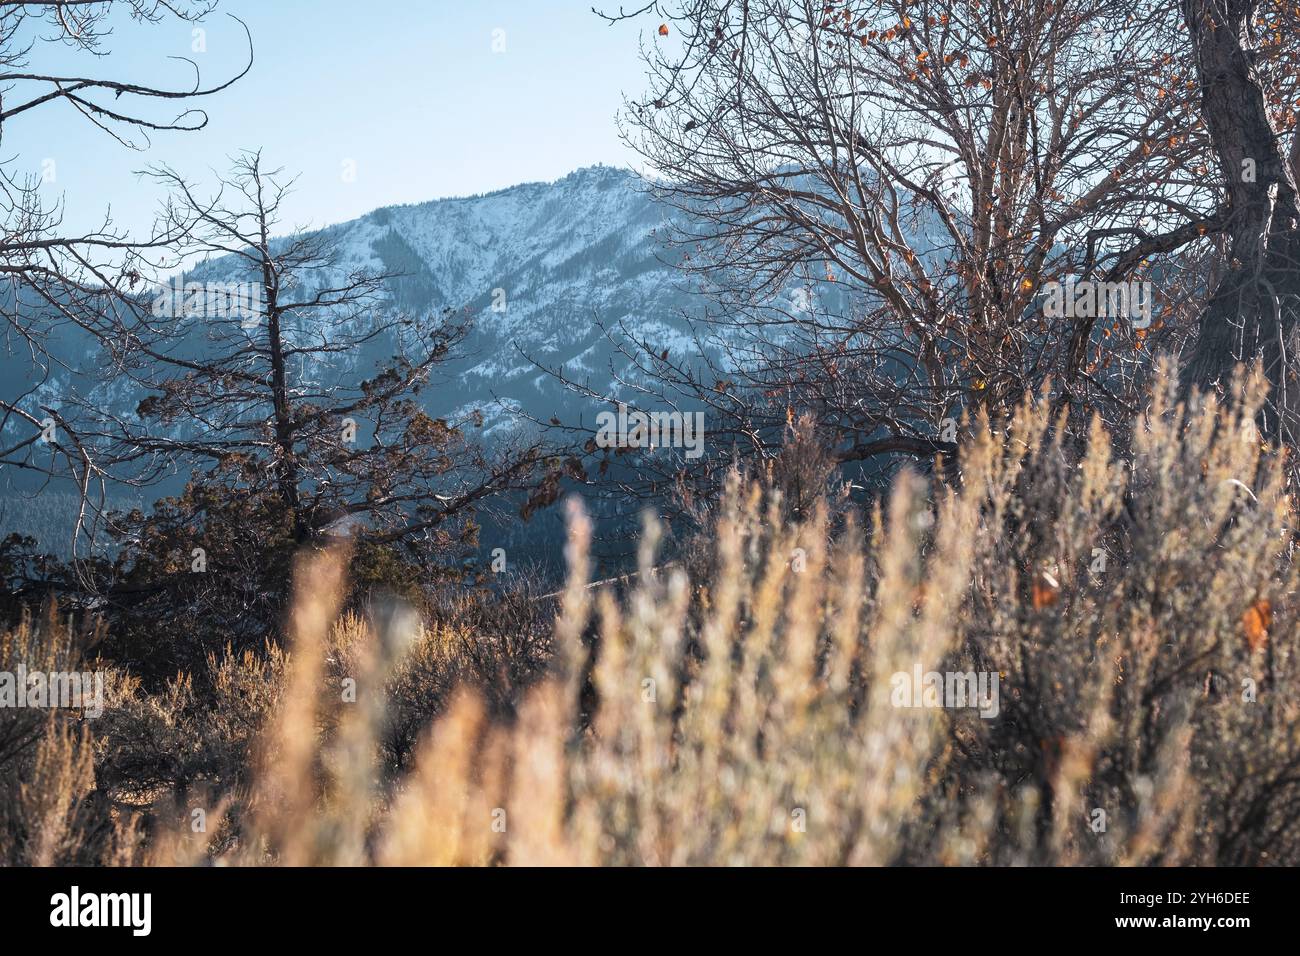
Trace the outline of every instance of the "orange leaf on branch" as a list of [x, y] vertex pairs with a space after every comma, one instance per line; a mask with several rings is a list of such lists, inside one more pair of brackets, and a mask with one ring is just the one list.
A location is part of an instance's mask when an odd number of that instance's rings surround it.
[[1248, 646], [1252, 652], [1260, 651], [1268, 642], [1269, 630], [1272, 624], [1272, 612], [1271, 603], [1266, 599], [1259, 599], [1244, 613], [1241, 619], [1241, 625], [1244, 637]]

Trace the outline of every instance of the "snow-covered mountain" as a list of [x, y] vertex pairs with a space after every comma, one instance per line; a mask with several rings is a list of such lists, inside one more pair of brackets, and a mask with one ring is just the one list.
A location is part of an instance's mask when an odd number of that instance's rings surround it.
[[[595, 392], [644, 406], [653, 403], [645, 393], [619, 384], [639, 377], [614, 342], [643, 344], [703, 371], [702, 347], [724, 368], [725, 356], [698, 341], [688, 319], [699, 316], [704, 305], [663, 240], [674, 213], [654, 200], [641, 180], [629, 172], [602, 166], [581, 169], [553, 183], [528, 183], [483, 195], [383, 208], [321, 231], [338, 253], [332, 267], [300, 276], [299, 298], [309, 298], [313, 289], [338, 288], [349, 274], [364, 271], [391, 274], [377, 309], [419, 321], [437, 321], [447, 309], [468, 322], [472, 331], [419, 396], [429, 414], [465, 425], [482, 415], [481, 434], [491, 440], [532, 419], [595, 428], [596, 415], [609, 405], [568, 388], [545, 368], [555, 370]], [[44, 345], [58, 360], [41, 367], [23, 347], [0, 349], [0, 393], [31, 408], [64, 406], [73, 392], [90, 400], [82, 404], [130, 418], [145, 395], [133, 380], [104, 369], [100, 345], [70, 324], [55, 325]], [[363, 381], [394, 354], [395, 343], [378, 336], [353, 352], [333, 354], [329, 370], [298, 369], [309, 380]], [[172, 282], [241, 283], [253, 279], [236, 256], [202, 262]], [[40, 487], [40, 474], [11, 471], [0, 475], [0, 500]], [[180, 473], [137, 494], [147, 500], [178, 491], [187, 476]], [[833, 288], [792, 287], [790, 291], [829, 306], [840, 293]], [[187, 346], [202, 355], [204, 326], [196, 322]], [[0, 423], [0, 438], [15, 438], [22, 423]], [[0, 522], [26, 509], [0, 501]], [[319, 336], [321, 329], [289, 326], [287, 334]], [[40, 308], [5, 300], [0, 289], [0, 308]], [[374, 324], [374, 312], [363, 312], [350, 321]], [[308, 312], [302, 322], [320, 321], [320, 314]]]
[[[418, 320], [435, 319], [447, 308], [472, 322], [472, 333], [446, 370], [448, 382], [425, 393], [429, 411], [440, 415], [471, 406], [481, 407], [490, 424], [503, 418], [493, 398], [520, 405], [531, 414], [551, 416], [564, 401], [553, 378], [539, 371], [529, 358], [605, 390], [610, 385], [613, 351], [601, 329], [627, 325], [639, 339], [661, 348], [693, 347], [681, 313], [695, 305], [656, 232], [665, 226], [665, 214], [634, 175], [613, 167], [583, 168], [554, 183], [526, 183], [489, 194], [384, 208], [323, 230], [341, 254], [334, 270], [301, 277], [308, 286], [321, 285], [357, 269], [403, 274], [387, 283], [385, 308], [406, 312]], [[55, 335], [50, 343], [64, 366], [51, 376], [28, 369], [30, 354], [0, 355], [6, 396], [15, 397], [43, 380], [29, 400], [59, 403], [60, 393], [70, 388], [95, 388], [104, 404], [131, 409], [142, 396], [127, 394], [111, 382], [93, 385], [77, 371], [91, 373], [100, 359], [92, 343], [73, 332]], [[240, 280], [234, 259], [229, 257], [198, 264], [182, 281]], [[351, 356], [363, 375], [369, 359], [384, 355], [382, 342], [374, 355]]]
[[[556, 182], [523, 184], [485, 195], [378, 209], [358, 219], [324, 230], [341, 254], [335, 272], [303, 277], [308, 286], [336, 281], [349, 271], [362, 269], [403, 275], [388, 282], [386, 307], [429, 321], [448, 308], [471, 322], [471, 334], [431, 388], [422, 393], [428, 411], [441, 417], [478, 409], [484, 414], [487, 435], [512, 423], [512, 407], [538, 418], [582, 416], [588, 422], [598, 406], [566, 390], [534, 362], [603, 391], [618, 390], [612, 380], [626, 366], [603, 330], [625, 327], [657, 349], [694, 347], [681, 314], [694, 304], [656, 232], [665, 226], [665, 214], [631, 173], [600, 166], [582, 169]], [[223, 279], [230, 263], [217, 259], [193, 271], [192, 278], [202, 282]], [[371, 360], [384, 357], [386, 343], [376, 343], [372, 354], [350, 357], [364, 376]]]
[[[420, 396], [431, 415], [460, 419], [473, 409], [481, 410], [488, 438], [521, 422], [516, 409], [535, 419], [591, 424], [604, 405], [566, 389], [530, 359], [604, 393], [619, 393], [614, 381], [627, 366], [603, 330], [623, 328], [658, 351], [697, 352], [684, 315], [700, 307], [661, 240], [668, 213], [647, 194], [643, 183], [627, 171], [597, 166], [577, 171], [553, 183], [527, 183], [484, 195], [383, 208], [324, 230], [340, 254], [332, 272], [302, 276], [304, 284], [321, 286], [357, 269], [403, 274], [387, 283], [382, 308], [433, 322], [448, 308], [472, 323], [469, 337]], [[44, 344], [57, 359], [41, 368], [24, 348], [0, 349], [0, 391], [32, 408], [65, 406], [71, 392], [92, 396], [92, 405], [130, 416], [144, 395], [130, 379], [104, 375], [102, 350], [86, 334], [67, 324], [54, 327]], [[357, 382], [393, 353], [391, 341], [368, 342], [363, 353], [337, 357], [348, 367], [335, 369]], [[242, 281], [237, 260], [230, 256], [195, 265], [183, 281]], [[0, 478], [0, 499], [31, 491], [39, 476], [11, 470]], [[145, 493], [148, 498], [178, 490], [184, 476]], [[13, 439], [21, 424], [9, 422], [4, 437]], [[40, 308], [8, 299], [3, 308]]]

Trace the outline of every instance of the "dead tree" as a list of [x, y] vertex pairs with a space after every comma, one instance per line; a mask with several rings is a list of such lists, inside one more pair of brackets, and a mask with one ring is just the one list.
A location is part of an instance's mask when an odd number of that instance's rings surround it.
[[[1215, 185], [1203, 172], [1209, 141], [1195, 114], [1194, 66], [1174, 8], [1165, 3], [1020, 0], [850, 3], [803, 0], [684, 0], [637, 11], [653, 31], [644, 48], [652, 89], [626, 105], [627, 137], [656, 174], [650, 188], [680, 212], [672, 238], [688, 272], [714, 303], [701, 318], [723, 356], [715, 370], [665, 368], [655, 343], [645, 343], [644, 363], [663, 372], [672, 387], [730, 409], [726, 430], [749, 435], [770, 455], [792, 419], [810, 410], [823, 437], [843, 462], [935, 454], [955, 421], [983, 406], [997, 412], [1052, 378], [1060, 401], [1116, 421], [1135, 395], [1154, 347], [1176, 345], [1195, 313], [1205, 254], [1221, 226]], [[1046, 316], [1041, 301], [1046, 285], [1074, 276], [1103, 281], [1148, 280], [1168, 230], [1182, 239], [1155, 286], [1159, 320], [1147, 328], [1112, 315]]]
[[1274, 390], [1274, 413], [1266, 424], [1268, 431], [1277, 435], [1280, 417], [1291, 440], [1297, 438], [1296, 319], [1300, 312], [1300, 138], [1295, 117], [1300, 105], [1296, 74], [1300, 59], [1300, 18], [1292, 5], [1267, 5], [1251, 0], [1185, 0], [1181, 5], [1196, 63], [1201, 110], [1211, 140], [1222, 186], [1221, 217], [1224, 223], [1227, 262], [1200, 319], [1198, 341], [1185, 370], [1188, 383], [1210, 387], [1224, 382], [1236, 363], [1261, 357]]
[[[144, 484], [172, 470], [227, 484], [235, 493], [274, 500], [294, 542], [301, 544], [330, 527], [348, 526], [372, 540], [430, 548], [429, 534], [466, 518], [498, 492], [524, 487], [543, 461], [539, 446], [505, 447], [490, 453], [468, 437], [475, 422], [435, 419], [424, 412], [418, 400], [468, 328], [453, 313], [413, 316], [395, 308], [384, 289], [392, 274], [355, 269], [343, 261], [330, 230], [275, 236], [282, 205], [291, 183], [263, 166], [259, 153], [245, 153], [210, 198], [169, 168], [154, 173], [175, 195], [160, 229], [186, 228], [185, 257], [208, 261], [159, 289], [149, 302], [157, 331], [132, 343], [128, 371], [144, 395], [133, 417], [101, 413], [93, 435], [120, 473], [128, 469]], [[94, 420], [95, 410], [86, 408], [82, 420]]]
[[[122, 324], [122, 314], [109, 305], [115, 296], [140, 293], [152, 268], [164, 263], [180, 232], [172, 231], [132, 238], [105, 219], [100, 228], [74, 233], [64, 232], [60, 205], [47, 205], [41, 195], [39, 178], [22, 172], [15, 158], [0, 163], [0, 272], [10, 306], [0, 310], [0, 326], [7, 347], [29, 356], [46, 380], [65, 371], [47, 344], [60, 325], [71, 325], [88, 334], [102, 351], [101, 366], [111, 366], [120, 360], [122, 342], [139, 331]], [[128, 18], [144, 27], [175, 19], [198, 21], [215, 8], [215, 0], [109, 0], [91, 3], [80, 0], [47, 0], [0, 4], [0, 144], [9, 128], [42, 112], [70, 107], [125, 148], [145, 149], [154, 133], [202, 129], [208, 115], [194, 104], [225, 89], [245, 75], [253, 63], [250, 37], [248, 64], [233, 77], [205, 86], [195, 63], [186, 60], [193, 73], [177, 86], [151, 85], [107, 76], [62, 74], [41, 67], [42, 53], [54, 45], [84, 53], [87, 63], [102, 63], [110, 34]], [[91, 486], [107, 477], [89, 444], [59, 408], [37, 405], [32, 396], [40, 381], [24, 394], [0, 394], [0, 466], [52, 478], [72, 478], [82, 493], [82, 516], [86, 514]]]

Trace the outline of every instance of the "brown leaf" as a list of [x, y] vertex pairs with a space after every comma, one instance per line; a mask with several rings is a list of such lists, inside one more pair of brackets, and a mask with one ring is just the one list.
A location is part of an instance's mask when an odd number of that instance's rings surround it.
[[1252, 604], [1242, 617], [1241, 624], [1246, 642], [1252, 652], [1260, 651], [1268, 642], [1268, 632], [1272, 622], [1272, 614], [1271, 603], [1266, 599], [1259, 599]]
[[1059, 586], [1055, 581], [1045, 574], [1039, 574], [1033, 581], [1031, 593], [1032, 604], [1035, 610], [1041, 610], [1057, 603], [1059, 596]]

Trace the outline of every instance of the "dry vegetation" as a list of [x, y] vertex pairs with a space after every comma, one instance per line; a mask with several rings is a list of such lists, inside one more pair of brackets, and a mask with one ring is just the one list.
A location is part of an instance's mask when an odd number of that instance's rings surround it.
[[[860, 518], [838, 488], [807, 502], [808, 456], [751, 480], [737, 476], [679, 562], [657, 571], [660, 530], [648, 521], [637, 582], [622, 593], [586, 588], [588, 524], [576, 508], [570, 515], [570, 580], [553, 627], [538, 637], [522, 618], [497, 632], [465, 611], [426, 622], [400, 604], [374, 604], [364, 615], [342, 608], [344, 555], [311, 552], [300, 560], [288, 650], [212, 653], [205, 672], [180, 676], [153, 694], [128, 674], [109, 670], [106, 714], [92, 722], [67, 712], [0, 711], [0, 862], [296, 864], [1252, 864], [1300, 862], [1300, 717], [1293, 699], [1297, 662], [1295, 514], [1283, 456], [1262, 446], [1252, 423], [1265, 390], [1259, 377], [1236, 388], [1233, 401], [1198, 400], [1186, 411], [1163, 373], [1130, 439], [1117, 440], [1098, 427], [1076, 448], [1047, 401], [1027, 399], [1008, 422], [968, 422], [959, 468], [931, 481], [904, 473], [882, 505]], [[999, 672], [1000, 713], [893, 707], [890, 675], [921, 669]], [[93, 638], [48, 609], [2, 638], [0, 670], [93, 654]]]

